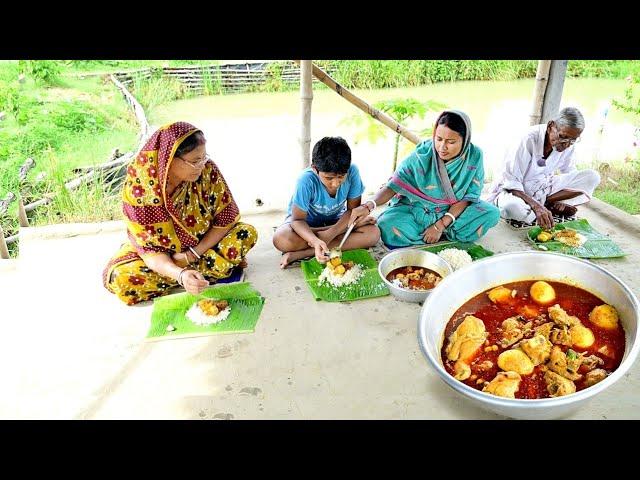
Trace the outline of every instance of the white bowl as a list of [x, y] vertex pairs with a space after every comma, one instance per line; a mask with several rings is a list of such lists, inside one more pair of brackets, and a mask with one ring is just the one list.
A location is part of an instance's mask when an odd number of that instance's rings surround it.
[[[640, 306], [635, 294], [618, 278], [603, 268], [592, 263], [562, 254], [531, 251], [500, 254], [477, 261], [458, 270], [444, 279], [427, 299], [422, 307], [418, 323], [418, 339], [420, 347], [427, 361], [437, 372], [442, 380], [456, 391], [480, 407], [505, 416], [522, 419], [547, 419], [567, 416], [618, 381], [630, 368], [638, 355], [640, 344], [639, 338]], [[457, 309], [473, 297], [490, 288], [504, 284], [524, 280], [547, 280], [567, 283], [591, 292], [617, 309], [625, 334], [625, 350], [622, 362], [617, 369], [601, 382], [575, 393], [560, 397], [540, 399], [513, 399], [496, 396], [475, 389], [457, 380], [444, 369], [441, 356], [445, 327]]]
[[391, 271], [397, 268], [408, 266], [413, 266], [424, 267], [432, 270], [439, 274], [443, 279], [453, 271], [450, 265], [443, 259], [439, 256], [433, 253], [409, 247], [392, 251], [383, 257], [378, 266], [378, 271], [385, 284], [396, 298], [404, 301], [417, 303], [422, 302], [435, 290], [441, 285], [439, 284], [432, 289], [426, 290], [412, 290], [399, 287], [390, 282], [386, 277]]

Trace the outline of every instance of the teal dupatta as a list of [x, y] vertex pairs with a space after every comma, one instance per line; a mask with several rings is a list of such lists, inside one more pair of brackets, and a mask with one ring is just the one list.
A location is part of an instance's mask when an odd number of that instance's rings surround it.
[[[381, 215], [379, 223], [385, 243], [400, 246], [423, 243], [421, 232], [443, 216], [453, 204], [462, 201], [469, 201], [471, 205], [466, 208], [462, 215], [478, 217], [492, 208], [480, 199], [484, 180], [483, 154], [480, 148], [471, 143], [471, 124], [467, 115], [461, 111], [451, 110], [442, 113], [438, 119], [445, 113], [454, 113], [462, 118], [466, 126], [466, 133], [460, 154], [445, 163], [436, 152], [433, 139], [422, 141], [416, 148], [401, 164], [387, 184], [396, 194], [391, 200], [389, 208]], [[448, 238], [464, 237], [466, 242], [470, 238], [478, 238], [487, 229], [481, 229], [476, 236], [471, 230], [464, 232], [462, 222], [470, 229], [477, 230], [482, 223], [477, 221], [457, 222], [446, 230]]]

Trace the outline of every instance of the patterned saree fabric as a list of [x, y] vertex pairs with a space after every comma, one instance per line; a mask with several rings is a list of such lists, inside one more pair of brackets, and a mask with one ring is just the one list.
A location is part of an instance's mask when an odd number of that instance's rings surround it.
[[[221, 172], [213, 161], [207, 161], [199, 178], [193, 182], [182, 182], [169, 197], [166, 192], [167, 178], [176, 150], [184, 139], [199, 129], [185, 122], [178, 122], [163, 127], [154, 133], [128, 167], [122, 194], [123, 208], [129, 241], [108, 264], [103, 273], [105, 286], [111, 291], [117, 290], [116, 280], [112, 278], [114, 270], [131, 262], [137, 262], [126, 269], [141, 267], [139, 272], [128, 272], [136, 278], [129, 287], [142, 287], [144, 277], [157, 276], [154, 280], [169, 286], [175, 285], [175, 281], [160, 276], [144, 266], [144, 259], [151, 255], [162, 253], [170, 255], [196, 246], [211, 228], [233, 228], [218, 244], [203, 255], [200, 271], [207, 277], [222, 278], [229, 275], [233, 267], [238, 264], [257, 240], [254, 227], [239, 223], [239, 210]], [[136, 302], [147, 298], [130, 292], [129, 297], [135, 297]], [[151, 296], [155, 296], [155, 288], [150, 288]], [[233, 231], [235, 238], [228, 238]], [[131, 298], [123, 299], [131, 304]], [[121, 267], [117, 274], [125, 271]]]

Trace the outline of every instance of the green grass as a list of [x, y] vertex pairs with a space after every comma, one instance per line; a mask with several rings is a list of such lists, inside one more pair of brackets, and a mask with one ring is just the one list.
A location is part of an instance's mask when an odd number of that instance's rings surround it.
[[191, 90], [186, 87], [186, 85], [177, 80], [170, 78], [164, 78], [155, 76], [149, 79], [137, 79], [129, 89], [132, 94], [140, 103], [143, 107], [147, 116], [151, 115], [155, 108], [164, 104], [180, 99], [187, 98], [193, 95]]
[[[30, 225], [66, 222], [98, 221], [118, 218], [118, 202], [114, 195], [99, 184], [85, 185], [69, 194], [62, 186], [74, 177], [73, 168], [100, 164], [108, 161], [113, 150], [117, 148], [123, 153], [132, 150], [137, 144], [138, 127], [134, 117], [118, 89], [111, 83], [95, 77], [85, 79], [59, 78], [48, 86], [41, 80], [29, 78], [23, 83], [18, 82], [19, 67], [16, 62], [0, 62], [0, 98], [7, 99], [1, 92], [8, 92], [12, 95], [10, 108], [0, 126], [0, 199], [10, 191], [21, 196], [26, 204], [41, 198], [45, 193], [56, 193], [54, 201], [29, 213]], [[13, 202], [7, 214], [0, 218], [6, 237], [17, 232], [17, 202]], [[22, 185], [18, 182], [18, 169], [29, 156], [37, 162]], [[18, 248], [15, 243], [9, 246], [14, 256]]]
[[640, 61], [634, 60], [577, 60], [568, 61], [567, 76], [572, 77], [606, 78], [623, 79], [627, 76], [640, 73]]
[[601, 183], [595, 191], [594, 196], [599, 199], [633, 215], [640, 214], [640, 162], [632, 162], [628, 164], [608, 166], [605, 164], [599, 168], [601, 175]]
[[640, 192], [638, 188], [626, 190], [608, 188], [606, 189], [598, 188], [595, 193], [596, 198], [625, 211], [633, 215], [640, 214], [640, 198], [639, 196]]

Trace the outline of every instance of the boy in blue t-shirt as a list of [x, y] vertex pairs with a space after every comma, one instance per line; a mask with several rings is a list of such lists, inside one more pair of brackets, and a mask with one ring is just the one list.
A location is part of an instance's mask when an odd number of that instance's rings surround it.
[[[273, 241], [274, 246], [283, 253], [280, 267], [284, 268], [291, 262], [315, 255], [318, 262], [327, 263], [329, 249], [338, 246], [349, 225], [352, 210], [361, 205], [361, 196], [364, 190], [357, 166], [351, 164], [351, 149], [342, 137], [325, 137], [316, 143], [313, 149], [311, 167], [305, 169], [298, 179], [295, 192], [289, 204], [287, 218], [274, 234]], [[375, 219], [369, 216], [359, 220], [343, 246], [343, 250], [369, 247], [375, 245], [380, 237], [380, 232]]]

